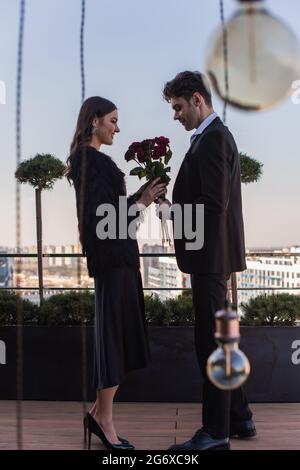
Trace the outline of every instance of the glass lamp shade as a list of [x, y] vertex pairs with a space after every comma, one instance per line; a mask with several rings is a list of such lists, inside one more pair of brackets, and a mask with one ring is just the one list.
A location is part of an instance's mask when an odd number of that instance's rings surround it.
[[244, 353], [239, 350], [237, 343], [233, 344], [226, 344], [217, 348], [210, 356], [207, 362], [207, 374], [211, 382], [218, 388], [224, 390], [232, 390], [238, 388], [246, 381], [250, 371], [250, 365], [248, 360]]
[[[228, 62], [229, 90], [227, 98], [228, 103], [237, 108], [249, 111], [263, 110], [274, 106], [289, 95], [292, 91], [292, 82], [300, 78], [300, 49], [298, 40], [294, 33], [280, 20], [268, 12], [263, 0], [250, 1], [246, 0], [239, 0], [238, 10], [226, 23], [228, 51]], [[211, 39], [209, 45], [209, 51], [206, 62], [207, 73], [217, 94], [225, 101], [226, 93], [224, 74], [223, 31], [221, 26]]]

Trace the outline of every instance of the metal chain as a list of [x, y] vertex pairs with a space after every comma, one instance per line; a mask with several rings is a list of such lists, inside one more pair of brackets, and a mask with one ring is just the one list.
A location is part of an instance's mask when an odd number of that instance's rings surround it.
[[223, 32], [223, 50], [224, 66], [224, 70], [225, 92], [224, 102], [223, 115], [223, 122], [226, 123], [227, 108], [229, 96], [229, 82], [228, 59], [228, 42], [227, 29], [225, 23], [224, 7], [224, 3], [223, 0], [220, 0], [220, 14]]
[[80, 37], [80, 59], [81, 79], [81, 101], [83, 102], [85, 98], [85, 80], [84, 59], [84, 37], [85, 17], [85, 0], [82, 0], [81, 5], [81, 16]]
[[[17, 364], [17, 374], [16, 378], [17, 396], [16, 418], [17, 434], [17, 447], [20, 451], [23, 447], [22, 418], [23, 381], [23, 312], [21, 295], [17, 295], [17, 352], [17, 356], [16, 360]], [[21, 101], [22, 79], [23, 40], [24, 34], [25, 6], [25, 0], [20, 0], [20, 14], [19, 29], [18, 44], [17, 67], [16, 103], [16, 166], [18, 167], [21, 162]], [[21, 209], [20, 184], [16, 181], [16, 248], [18, 254], [21, 250]], [[22, 265], [21, 258], [17, 258], [16, 275], [16, 284], [18, 289], [20, 286], [20, 277]]]

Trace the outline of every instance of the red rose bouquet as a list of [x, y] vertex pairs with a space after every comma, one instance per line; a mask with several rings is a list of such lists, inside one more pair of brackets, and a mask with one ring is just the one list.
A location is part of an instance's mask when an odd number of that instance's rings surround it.
[[170, 177], [166, 174], [171, 171], [169, 166], [167, 166], [172, 156], [172, 152], [169, 146], [169, 139], [162, 136], [151, 139], [147, 139], [141, 142], [135, 142], [130, 145], [125, 155], [126, 161], [134, 160], [139, 166], [134, 168], [130, 171], [130, 175], [137, 175], [140, 179], [145, 176], [147, 181], [152, 181], [158, 177], [160, 177], [162, 182], [169, 183]]
[[[172, 156], [172, 152], [169, 145], [169, 139], [163, 136], [144, 140], [141, 142], [135, 142], [131, 144], [125, 154], [125, 160], [128, 162], [132, 160], [136, 162], [139, 166], [135, 167], [130, 171], [130, 175], [138, 176], [140, 180], [144, 177], [150, 182], [159, 177], [162, 182], [169, 183], [170, 179], [168, 174], [171, 169], [168, 164]], [[170, 244], [170, 239], [167, 224], [165, 220], [162, 220], [162, 226], [163, 244], [165, 240]]]

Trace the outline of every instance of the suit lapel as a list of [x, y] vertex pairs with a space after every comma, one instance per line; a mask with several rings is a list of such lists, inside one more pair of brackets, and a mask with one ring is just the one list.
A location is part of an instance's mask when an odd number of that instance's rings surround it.
[[189, 157], [190, 154], [195, 146], [202, 138], [207, 130], [211, 128], [212, 126], [221, 124], [222, 123], [221, 119], [217, 116], [204, 130], [201, 134], [196, 135], [183, 159], [176, 178], [173, 189], [173, 193], [174, 195], [174, 190], [179, 179], [180, 174], [182, 170], [183, 166], [185, 162]]
[[188, 153], [191, 151], [196, 144], [196, 143], [200, 141], [203, 136], [204, 134], [205, 136], [206, 131], [215, 125], [222, 123], [221, 119], [218, 117], [216, 117], [203, 131], [201, 134], [196, 135], [192, 142], [188, 151]]

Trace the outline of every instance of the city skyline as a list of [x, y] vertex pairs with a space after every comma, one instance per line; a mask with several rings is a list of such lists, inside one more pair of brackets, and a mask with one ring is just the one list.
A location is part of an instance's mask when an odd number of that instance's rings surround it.
[[[288, 251], [294, 248], [300, 248], [300, 242], [297, 244], [270, 246], [246, 246], [246, 253], [251, 252], [255, 252], [256, 249], [258, 252], [263, 251], [268, 252], [272, 252], [288, 250]], [[79, 247], [79, 253], [81, 253], [81, 247], [79, 242], [70, 243], [62, 244], [49, 243], [47, 244], [43, 242], [43, 254], [45, 248], [54, 247], [64, 248], [65, 247]], [[162, 250], [161, 252], [164, 252], [165, 246], [164, 247], [157, 238], [157, 240], [146, 240], [142, 243], [139, 243], [139, 239], [138, 241], [140, 249], [143, 249], [144, 246], [161, 246]], [[37, 246], [34, 242], [31, 244], [22, 245], [20, 253], [28, 250], [28, 248], [34, 249], [34, 251], [31, 250], [30, 253], [37, 253]], [[11, 253], [15, 252], [16, 248], [14, 245], [6, 245], [2, 244], [4, 245], [0, 245], [0, 254], [2, 250], [10, 250]], [[170, 246], [171, 251], [174, 245], [172, 243]], [[70, 254], [74, 253], [71, 251], [64, 253]], [[175, 250], [170, 252], [175, 254]]]
[[[205, 56], [212, 32], [220, 23], [218, 1], [201, 3], [191, 0], [188, 8], [180, 3], [174, 10], [171, 0], [147, 2], [132, 0], [126, 3], [117, 0], [113, 6], [106, 0], [100, 4], [94, 0], [87, 0], [85, 46], [86, 96], [101, 94], [116, 102], [119, 109], [121, 134], [117, 136], [113, 147], [104, 149], [128, 176], [132, 166], [126, 163], [123, 156], [129, 144], [133, 141], [158, 135], [168, 135], [173, 150], [171, 182], [168, 192], [170, 198], [175, 177], [189, 143], [189, 135], [173, 119], [171, 108], [162, 100], [161, 91], [164, 83], [182, 69], [204, 70]], [[35, 0], [31, 0], [27, 5], [25, 21], [22, 103], [22, 160], [39, 153], [52, 153], [65, 162], [80, 105], [79, 32], [80, 20], [80, 2], [54, 0], [51, 4]], [[247, 247], [272, 247], [297, 245], [300, 239], [300, 213], [298, 209], [299, 192], [298, 177], [300, 166], [298, 155], [298, 126], [300, 106], [288, 99], [277, 108], [261, 113], [246, 113], [229, 108], [227, 122], [236, 139], [240, 151], [247, 153], [264, 164], [262, 181], [243, 187], [243, 204]], [[5, 137], [0, 141], [0, 206], [3, 230], [0, 239], [0, 245], [14, 246], [15, 242], [15, 102], [17, 35], [19, 15], [19, 1], [0, 0], [2, 14], [0, 20], [0, 54], [1, 60], [0, 81], [6, 85], [6, 104], [0, 104], [0, 126]], [[78, 239], [74, 191], [65, 181], [59, 181], [52, 192], [43, 192], [43, 244], [76, 244]], [[21, 190], [22, 199], [21, 238], [22, 245], [34, 244], [36, 236], [34, 190], [24, 185]], [[297, 33], [300, 5], [291, 0], [284, 4], [278, 0], [269, 0], [266, 6], [282, 19]], [[127, 176], [128, 194], [133, 192], [141, 185], [136, 178]], [[229, 0], [224, 2], [226, 18], [234, 11], [237, 2]], [[223, 103], [214, 95], [215, 110], [222, 117]], [[47, 25], [39, 20], [47, 14]], [[54, 24], [56, 33], [52, 34]]]
[[[300, 245], [289, 249], [274, 250], [270, 253], [263, 252], [259, 253], [250, 252], [246, 253], [247, 270], [237, 274], [238, 298], [238, 305], [262, 294], [283, 293], [300, 295]], [[140, 258], [140, 267], [145, 294], [150, 293], [158, 295], [161, 300], [175, 298], [185, 289], [191, 287], [190, 276], [180, 271], [177, 265], [176, 259], [172, 254], [172, 248], [145, 244], [140, 247], [141, 253], [147, 255]], [[71, 290], [81, 287], [93, 289], [94, 283], [87, 273], [85, 260], [66, 256], [71, 253], [78, 253], [78, 245], [56, 246], [52, 245], [43, 247], [45, 255], [43, 259], [43, 292], [48, 297], [61, 290]], [[39, 279], [37, 267], [37, 257], [23, 257], [22, 262], [22, 272], [19, 278], [20, 287], [25, 289], [21, 294], [37, 302], [39, 298], [38, 287]], [[13, 257], [0, 257], [0, 288], [10, 288], [16, 284], [16, 277], [15, 262]], [[34, 246], [24, 247], [24, 253], [34, 253]], [[81, 268], [78, 272], [78, 260]], [[5, 247], [0, 247], [0, 252], [4, 250]]]

